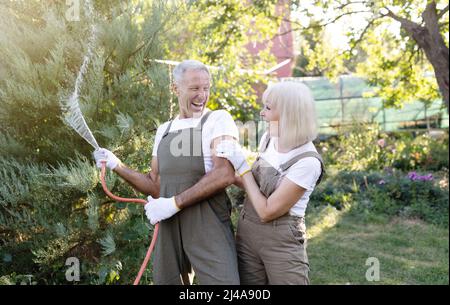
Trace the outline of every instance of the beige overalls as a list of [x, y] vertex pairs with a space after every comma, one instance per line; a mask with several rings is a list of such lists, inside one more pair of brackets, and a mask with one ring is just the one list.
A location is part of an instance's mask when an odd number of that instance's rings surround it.
[[[241, 284], [246, 285], [285, 284], [309, 284], [309, 265], [306, 250], [306, 230], [304, 217], [292, 216], [288, 213], [270, 222], [262, 223], [247, 195], [239, 218], [236, 239], [236, 244], [238, 256], [238, 262]], [[277, 188], [285, 172], [300, 159], [308, 157], [316, 157], [321, 163], [322, 172], [317, 182], [318, 185], [324, 173], [323, 160], [317, 152], [305, 152], [294, 157], [280, 166], [280, 172], [259, 156], [252, 167], [252, 173], [263, 194], [268, 198]], [[270, 139], [268, 136], [262, 146], [262, 153], [267, 147]]]

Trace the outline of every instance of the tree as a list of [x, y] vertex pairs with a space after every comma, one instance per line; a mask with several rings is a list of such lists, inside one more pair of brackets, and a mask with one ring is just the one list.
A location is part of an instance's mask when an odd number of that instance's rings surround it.
[[[400, 107], [405, 101], [414, 99], [429, 100], [436, 98], [439, 92], [448, 113], [449, 107], [449, 60], [448, 37], [448, 3], [444, 1], [402, 1], [394, 0], [372, 1], [355, 1], [351, 0], [339, 1], [317, 0], [306, 6], [300, 1], [293, 1], [293, 9], [297, 11], [301, 17], [309, 19], [310, 23], [307, 27], [296, 21], [292, 21], [296, 26], [294, 30], [309, 31], [320, 29], [329, 26], [335, 26], [342, 21], [349, 22], [358, 18], [360, 24], [349, 29], [347, 36], [347, 45], [331, 58], [326, 58], [316, 53], [317, 58], [313, 61], [312, 66], [320, 67], [326, 74], [334, 76], [340, 73], [357, 72], [368, 79], [371, 84], [380, 87], [375, 93], [386, 100], [386, 105], [396, 106]], [[357, 55], [361, 56], [363, 52], [362, 60], [356, 66], [354, 71], [349, 71], [344, 65], [338, 64], [353, 58]], [[319, 40], [316, 48], [324, 48]], [[395, 32], [395, 26], [400, 27], [399, 33]], [[320, 14], [313, 13], [316, 9], [320, 10]], [[430, 79], [430, 73], [434, 74], [434, 79]]]
[[[2, 10], [0, 48], [1, 59], [0, 80], [0, 132], [4, 138], [14, 139], [20, 147], [15, 153], [21, 154], [25, 151], [31, 160], [52, 164], [70, 160], [75, 150], [87, 156], [92, 149], [70, 128], [64, 124], [61, 115], [60, 101], [68, 98], [74, 89], [75, 79], [86, 51], [90, 22], [84, 22], [83, 7], [80, 8], [80, 21], [69, 21], [65, 19], [66, 3], [49, 6], [32, 1], [27, 3], [6, 2], [8, 6]], [[167, 106], [170, 98], [169, 79], [166, 67], [152, 60], [167, 57], [166, 31], [176, 14], [157, 2], [147, 7], [139, 6], [122, 9], [120, 5], [106, 7], [104, 11], [97, 7], [95, 19], [98, 35], [94, 48], [94, 54], [81, 87], [80, 102], [84, 114], [100, 145], [112, 147], [132, 147], [137, 140], [150, 136], [157, 126], [157, 122], [168, 118]]]
[[[154, 133], [160, 121], [169, 119], [170, 86], [167, 67], [153, 60], [168, 57], [168, 38], [165, 34], [177, 19], [177, 8], [160, 1], [136, 2], [125, 6], [119, 1], [98, 1], [95, 6], [93, 21], [86, 17], [84, 6], [80, 5], [79, 16], [73, 15], [74, 20], [68, 19], [66, 2], [4, 1], [0, 4], [0, 123], [0, 255], [0, 273], [13, 283], [22, 275], [33, 276], [33, 281], [43, 284], [69, 284], [64, 276], [66, 257], [77, 257], [83, 265], [81, 283], [114, 283], [119, 281], [129, 284], [136, 274], [149, 242], [148, 222], [142, 215], [142, 207], [117, 203], [106, 196], [99, 185], [98, 171], [92, 161], [92, 148], [63, 122], [60, 101], [68, 98], [74, 89], [75, 80], [86, 52], [90, 33], [89, 29], [94, 21], [97, 33], [93, 55], [80, 89], [80, 102], [83, 113], [100, 146], [114, 150], [126, 164], [143, 172], [148, 170]], [[118, 182], [115, 175], [108, 175], [107, 182], [111, 190], [123, 197], [137, 197], [128, 185]], [[127, 267], [120, 271], [122, 264]]]

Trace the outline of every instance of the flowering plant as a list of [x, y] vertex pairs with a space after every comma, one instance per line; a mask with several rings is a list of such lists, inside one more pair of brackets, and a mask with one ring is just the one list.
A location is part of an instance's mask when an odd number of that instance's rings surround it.
[[433, 179], [433, 175], [431, 173], [426, 175], [420, 175], [413, 171], [414, 172], [409, 172], [407, 176], [410, 180], [415, 181], [432, 181]]

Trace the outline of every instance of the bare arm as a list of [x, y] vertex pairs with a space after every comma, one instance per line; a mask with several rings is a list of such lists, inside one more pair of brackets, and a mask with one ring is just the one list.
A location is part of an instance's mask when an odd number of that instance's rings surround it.
[[251, 172], [248, 172], [242, 177], [246, 192], [258, 215], [263, 222], [269, 222], [287, 213], [292, 207], [304, 194], [306, 190], [284, 177], [278, 188], [267, 198], [261, 192]]
[[151, 170], [148, 174], [143, 174], [129, 168], [122, 164], [119, 164], [114, 170], [117, 174], [129, 183], [133, 188], [142, 193], [146, 195], [150, 195], [155, 198], [159, 198], [160, 184], [160, 179], [158, 169], [158, 162], [156, 157], [153, 157], [151, 164]]
[[213, 140], [213, 169], [207, 173], [193, 186], [175, 197], [176, 205], [180, 208], [185, 208], [203, 200], [224, 189], [234, 182], [235, 172], [234, 168], [227, 159], [214, 156], [214, 149], [216, 145], [222, 138], [218, 138]]
[[235, 179], [233, 183], [235, 185], [240, 188], [245, 190], [244, 181], [243, 183], [243, 178], [237, 175], [235, 175]]

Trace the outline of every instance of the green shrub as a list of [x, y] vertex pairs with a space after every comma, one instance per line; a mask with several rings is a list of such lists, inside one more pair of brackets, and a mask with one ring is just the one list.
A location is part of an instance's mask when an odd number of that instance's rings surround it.
[[386, 168], [394, 168], [406, 171], [419, 169], [425, 171], [436, 171], [449, 167], [448, 142], [448, 130], [445, 131], [441, 137], [433, 138], [427, 133], [416, 135], [409, 132], [397, 132], [387, 133], [381, 132], [377, 124], [369, 124], [355, 123], [349, 127], [340, 130], [338, 135], [318, 144], [318, 147], [322, 154], [326, 163], [327, 167], [350, 171], [363, 171], [382, 170]]
[[[433, 180], [426, 181], [411, 179], [412, 175], [401, 172], [386, 173], [378, 172], [353, 172], [344, 171], [340, 172], [330, 172], [328, 178], [318, 186], [311, 196], [309, 206], [331, 205], [339, 209], [349, 207], [360, 212], [370, 212], [382, 214], [418, 218], [428, 222], [440, 225], [448, 225], [449, 207], [448, 178], [444, 178], [447, 172], [441, 173], [444, 177], [441, 181], [437, 175]], [[446, 179], [447, 183], [442, 183]]]
[[379, 127], [375, 124], [369, 124], [355, 123], [349, 127], [341, 129], [338, 136], [327, 141], [319, 144], [319, 147], [325, 160], [327, 166], [331, 166], [338, 169], [353, 170], [373, 170], [382, 168], [386, 166], [384, 154], [386, 152], [376, 143], [379, 139]]
[[414, 136], [409, 133], [399, 133], [393, 136], [392, 143], [390, 149], [392, 153], [391, 157], [392, 159], [391, 163], [393, 167], [404, 170], [421, 169], [425, 171], [434, 171], [449, 167], [448, 142], [448, 130], [442, 137], [435, 139], [425, 133], [418, 136]]
[[[21, 282], [24, 277], [32, 276], [32, 281], [41, 284], [71, 284], [64, 279], [67, 268], [65, 264], [67, 257], [77, 257], [80, 261], [82, 269], [80, 283], [87, 284], [92, 283], [107, 284], [132, 282], [145, 255], [151, 234], [147, 219], [142, 216], [142, 207], [138, 205], [118, 203], [106, 197], [98, 182], [98, 171], [94, 166], [92, 161], [80, 157], [67, 165], [62, 164], [56, 167], [38, 165], [33, 163], [23, 164], [12, 159], [0, 159], [0, 236], [0, 276], [4, 276], [1, 281], [14, 283]], [[124, 197], [135, 197], [130, 188], [123, 183], [117, 183], [116, 176], [108, 172], [107, 183], [111, 191]], [[121, 269], [117, 269], [119, 262], [128, 267]], [[111, 247], [111, 236], [115, 246]], [[102, 277], [106, 269], [108, 276]]]

